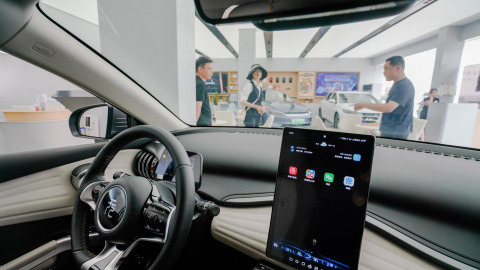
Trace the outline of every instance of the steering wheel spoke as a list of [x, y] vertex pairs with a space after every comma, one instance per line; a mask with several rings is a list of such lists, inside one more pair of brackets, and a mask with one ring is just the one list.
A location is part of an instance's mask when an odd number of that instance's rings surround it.
[[90, 184], [82, 190], [80, 197], [80, 199], [88, 205], [89, 205], [91, 209], [95, 211], [98, 200], [100, 195], [104, 190], [108, 184], [110, 182], [104, 181], [100, 181], [102, 182], [95, 182]]
[[118, 269], [125, 260], [131, 255], [135, 248], [143, 242], [163, 244], [165, 240], [159, 237], [153, 236], [151, 237], [142, 237], [135, 240], [132, 244], [127, 247], [120, 248], [116, 245], [106, 241], [105, 247], [98, 255], [91, 259], [83, 263], [80, 268], [82, 270], [109, 270]]
[[96, 256], [92, 259], [87, 261], [81, 265], [80, 270], [90, 270], [92, 269], [97, 270], [104, 270], [115, 269], [117, 264], [124, 254], [125, 252], [117, 248], [117, 246], [108, 242], [106, 242], [104, 249]]
[[143, 213], [144, 213], [143, 218], [144, 229], [156, 235], [160, 238], [162, 243], [166, 242], [167, 238], [171, 220], [175, 210], [175, 206], [169, 204], [162, 200], [158, 202], [154, 202], [145, 207]]

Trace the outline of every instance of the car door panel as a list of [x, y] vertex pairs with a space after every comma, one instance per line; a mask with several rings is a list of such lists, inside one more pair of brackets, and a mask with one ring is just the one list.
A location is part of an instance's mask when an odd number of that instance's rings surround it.
[[[335, 104], [328, 101], [327, 100], [328, 106], [328, 114], [330, 122], [334, 123], [333, 122], [334, 120], [335, 108]], [[329, 98], [335, 100], [336, 100], [336, 94], [331, 94], [333, 95]]]
[[[0, 168], [2, 172], [0, 183], [0, 265], [5, 264], [20, 256], [53, 240], [68, 236], [71, 224], [71, 215], [77, 192], [76, 187], [72, 182], [72, 171], [80, 165], [91, 163], [104, 143], [79, 147], [69, 147], [38, 151], [9, 154], [0, 156]], [[120, 151], [111, 162], [105, 172], [105, 179], [113, 179], [113, 174], [118, 171], [133, 175], [133, 161], [145, 141], [140, 140], [137, 144], [128, 145], [125, 150]], [[24, 261], [37, 253], [33, 252], [20, 261]]]
[[[55, 217], [67, 215], [71, 214], [75, 200], [77, 192], [71, 181], [71, 174], [74, 169], [80, 165], [93, 162], [93, 158], [90, 158], [68, 164], [11, 180], [0, 184], [0, 222], [1, 226]], [[133, 175], [132, 164], [135, 156], [140, 150], [123, 150], [112, 161], [106, 172], [106, 179], [111, 179], [113, 175], [116, 171], [121, 171]]]
[[330, 97], [331, 99], [332, 94], [327, 95], [323, 101], [324, 103], [322, 107], [322, 111], [323, 117], [329, 121], [331, 121], [330, 112], [330, 103], [328, 101]]

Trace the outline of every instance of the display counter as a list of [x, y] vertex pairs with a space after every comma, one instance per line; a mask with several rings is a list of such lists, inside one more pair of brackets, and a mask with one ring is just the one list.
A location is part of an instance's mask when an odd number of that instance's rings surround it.
[[94, 143], [94, 139], [74, 138], [69, 128], [68, 119], [44, 121], [4, 121], [0, 122], [0, 154], [37, 150], [61, 147]]

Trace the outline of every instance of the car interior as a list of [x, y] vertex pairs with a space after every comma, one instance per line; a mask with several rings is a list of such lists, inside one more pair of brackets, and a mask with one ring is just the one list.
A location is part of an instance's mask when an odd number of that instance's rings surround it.
[[[480, 0], [374, 0], [310, 1], [284, 0], [253, 1], [177, 0], [148, 1], [70, 0], [0, 0], [0, 81], [0, 141], [0, 270], [57, 269], [105, 270], [110, 269], [349, 269], [480, 269], [480, 53]], [[381, 136], [381, 114], [336, 107], [326, 98], [336, 94], [344, 104], [354, 99], [381, 105], [388, 103], [388, 92], [396, 85], [383, 77], [386, 58], [401, 54], [405, 60], [405, 73], [415, 86], [412, 128], [407, 140]], [[240, 98], [253, 64], [260, 63], [266, 70], [263, 98], [278, 101], [258, 127], [249, 126], [233, 116], [241, 109]], [[198, 126], [194, 82], [197, 71], [192, 67], [199, 58], [211, 59], [214, 86], [208, 94], [213, 126]], [[438, 88], [440, 102], [428, 105], [429, 93], [430, 88]], [[337, 91], [328, 85], [327, 77], [344, 84]], [[419, 119], [423, 107], [429, 106], [427, 119]], [[293, 107], [309, 109], [296, 112]]]

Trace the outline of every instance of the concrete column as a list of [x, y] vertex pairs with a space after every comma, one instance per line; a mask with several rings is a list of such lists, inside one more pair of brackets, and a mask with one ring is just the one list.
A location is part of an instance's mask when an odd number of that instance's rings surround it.
[[98, 0], [99, 25], [100, 33], [101, 53], [113, 62], [122, 70], [131, 76], [134, 80], [158, 99], [171, 111], [189, 124], [195, 124], [195, 61], [194, 26], [195, 10], [194, 1], [188, 0], [164, 1], [153, 1], [135, 2]]
[[[459, 36], [460, 34], [460, 27], [443, 27], [440, 31], [437, 42], [436, 56], [431, 86], [433, 88], [444, 88], [450, 86], [455, 86], [459, 92], [459, 86], [456, 85], [464, 45], [464, 41], [460, 40]], [[453, 102], [454, 95], [445, 95], [440, 97], [442, 102]]]
[[256, 63], [256, 29], [239, 29], [239, 52], [238, 63], [239, 85], [239, 91], [243, 88], [247, 81], [246, 78], [249, 72], [252, 65]]

